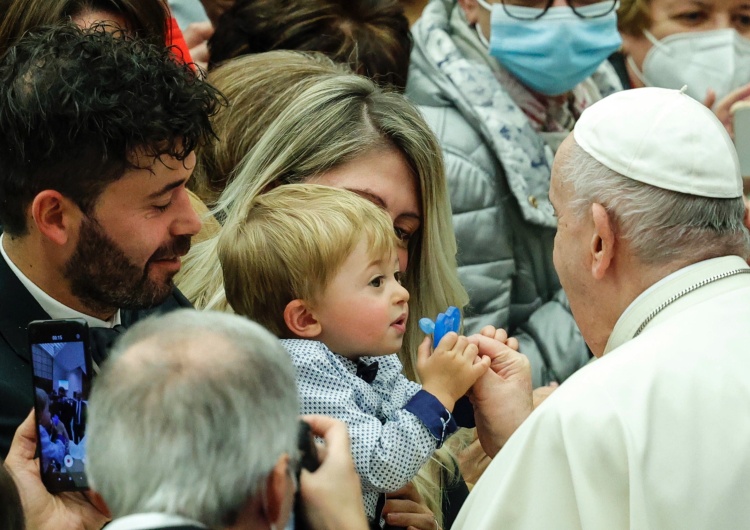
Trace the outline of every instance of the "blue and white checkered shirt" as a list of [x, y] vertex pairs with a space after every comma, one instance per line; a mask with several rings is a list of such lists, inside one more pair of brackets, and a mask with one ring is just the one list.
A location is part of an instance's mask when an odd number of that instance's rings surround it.
[[412, 479], [436, 449], [457, 428], [452, 416], [434, 396], [422, 390], [419, 384], [409, 381], [402, 373], [402, 366], [397, 355], [360, 358], [358, 362], [368, 364], [377, 361], [379, 365], [376, 378], [369, 384], [357, 376], [357, 363], [334, 353], [322, 343], [308, 340], [286, 339], [281, 341], [290, 354], [297, 369], [297, 381], [302, 414], [321, 414], [343, 420], [348, 426], [355, 465], [362, 481], [365, 508], [369, 519], [374, 520], [378, 498], [381, 494], [398, 490]]

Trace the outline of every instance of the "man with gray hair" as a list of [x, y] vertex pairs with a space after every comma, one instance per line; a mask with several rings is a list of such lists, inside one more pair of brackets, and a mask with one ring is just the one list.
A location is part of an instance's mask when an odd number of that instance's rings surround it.
[[501, 437], [487, 429], [493, 409], [492, 398], [475, 403], [483, 448], [495, 458], [464, 505], [454, 529], [519, 528], [592, 529], [745, 528], [750, 520], [748, 489], [750, 482], [750, 378], [750, 324], [749, 234], [743, 223], [745, 208], [736, 151], [723, 126], [708, 109], [680, 91], [646, 88], [614, 94], [587, 109], [559, 150], [553, 167], [550, 198], [559, 219], [553, 258], [575, 318], [590, 349], [598, 359], [572, 376], [521, 425], [498, 454]]
[[361, 497], [360, 481], [354, 469], [345, 424], [322, 416], [305, 417], [313, 433], [325, 440], [327, 452], [316, 472], [300, 471], [298, 450], [299, 406], [293, 366], [285, 350], [271, 334], [257, 324], [239, 316], [220, 313], [183, 310], [139, 322], [122, 337], [95, 382], [90, 401], [87, 435], [87, 469], [93, 505], [72, 494], [52, 496], [44, 490], [34, 458], [35, 436], [31, 415], [18, 429], [6, 463], [19, 484], [29, 528], [101, 528], [102, 512], [110, 512], [113, 518], [107, 530], [282, 529], [289, 521], [299, 480], [304, 513], [310, 528], [367, 528]]
[[[238, 528], [284, 528], [293, 507], [300, 455], [298, 450], [299, 406], [293, 366], [279, 342], [262, 327], [246, 319], [233, 315], [185, 310], [136, 324], [116, 347], [95, 384], [91, 399], [87, 472], [92, 488], [101, 495], [116, 520], [108, 527], [112, 530], [183, 527]], [[361, 499], [327, 499], [334, 514], [361, 520]], [[351, 464], [351, 478], [356, 484], [336, 483], [334, 487], [357, 491], [359, 482]], [[318, 481], [339, 482], [329, 477], [316, 477]], [[343, 509], [338, 503], [348, 501], [352, 506]]]
[[242, 516], [265, 517], [271, 525], [288, 516], [293, 502], [293, 459], [296, 454], [299, 406], [294, 384], [294, 373], [287, 356], [270, 334], [246, 320], [188, 311], [161, 319], [148, 320], [132, 329], [117, 346], [94, 385], [90, 405], [87, 473], [92, 488], [100, 494], [115, 517], [124, 517], [112, 523], [112, 528], [139, 528], [141, 518], [158, 519], [148, 527], [189, 526], [197, 522], [212, 527], [230, 527]]

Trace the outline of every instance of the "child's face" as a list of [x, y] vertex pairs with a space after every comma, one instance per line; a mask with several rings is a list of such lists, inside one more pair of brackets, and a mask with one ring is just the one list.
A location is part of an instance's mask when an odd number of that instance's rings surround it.
[[318, 299], [314, 313], [323, 330], [317, 338], [337, 354], [354, 359], [364, 356], [376, 356], [397, 353], [401, 347], [407, 322], [409, 293], [399, 282], [399, 262], [395, 251], [387, 256], [371, 256], [366, 242], [363, 238]]

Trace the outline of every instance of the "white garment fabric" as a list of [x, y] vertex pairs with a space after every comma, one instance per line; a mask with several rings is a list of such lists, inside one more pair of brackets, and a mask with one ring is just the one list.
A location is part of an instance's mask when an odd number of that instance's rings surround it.
[[106, 526], [107, 530], [150, 530], [156, 528], [165, 528], [177, 526], [192, 526], [198, 528], [208, 528], [208, 527], [196, 521], [179, 516], [160, 513], [144, 513], [125, 516], [114, 520]]
[[527, 419], [491, 463], [463, 506], [453, 529], [491, 529], [726, 529], [746, 528], [750, 519], [748, 488], [750, 484], [750, 358], [750, 274], [739, 274], [710, 283], [668, 305], [635, 339], [632, 334], [656, 307], [697, 282], [735, 270], [750, 270], [740, 257], [725, 257], [706, 261], [669, 277], [634, 301], [615, 326], [604, 356], [573, 375]]
[[737, 153], [733, 142], [722, 123], [710, 109], [681, 91], [662, 88], [647, 87], [618, 92], [602, 99], [583, 111], [573, 132], [576, 143], [586, 152], [604, 166], [628, 178], [659, 188], [700, 197], [725, 198], [740, 198], [743, 186]]

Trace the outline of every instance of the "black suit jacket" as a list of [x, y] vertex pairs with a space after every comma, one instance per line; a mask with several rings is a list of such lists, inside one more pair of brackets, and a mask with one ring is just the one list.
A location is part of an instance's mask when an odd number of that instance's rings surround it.
[[74, 415], [75, 408], [74, 407], [74, 401], [69, 398], [65, 398], [62, 403], [60, 410], [60, 414], [59, 418], [65, 426], [69, 434], [71, 426]]
[[[27, 324], [33, 320], [41, 320], [50, 318], [18, 279], [0, 255], [0, 457], [5, 458], [16, 429], [29, 413], [33, 406], [33, 396], [31, 362], [27, 333]], [[170, 311], [182, 307], [191, 307], [190, 302], [175, 288], [172, 295], [161, 305], [151, 309], [137, 311], [121, 310], [122, 326], [127, 327], [151, 314]]]

